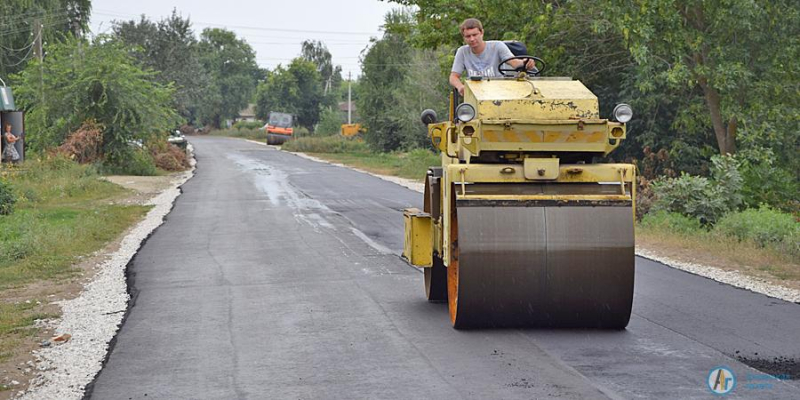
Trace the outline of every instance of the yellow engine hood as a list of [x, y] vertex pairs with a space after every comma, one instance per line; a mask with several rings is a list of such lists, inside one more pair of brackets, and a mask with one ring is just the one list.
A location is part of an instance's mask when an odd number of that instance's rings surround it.
[[544, 120], [599, 119], [599, 109], [597, 97], [579, 81], [571, 80], [540, 80], [535, 78], [530, 80], [497, 79], [493, 80], [466, 81], [465, 101], [476, 106], [477, 119], [493, 121], [510, 119], [523, 120]]

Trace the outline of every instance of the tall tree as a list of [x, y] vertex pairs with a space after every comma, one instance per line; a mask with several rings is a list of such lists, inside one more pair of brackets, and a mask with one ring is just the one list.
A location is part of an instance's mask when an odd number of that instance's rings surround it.
[[191, 28], [191, 23], [188, 18], [184, 19], [174, 9], [171, 16], [155, 23], [142, 16], [139, 21], [114, 22], [114, 36], [125, 43], [134, 47], [133, 56], [144, 66], [159, 72], [155, 77], [161, 84], [175, 84], [175, 105], [180, 114], [193, 123], [199, 116], [199, 110], [205, 102], [205, 96], [209, 91], [211, 78], [200, 62], [198, 43]]
[[[410, 44], [403, 35], [396, 30], [385, 30], [382, 39], [373, 41], [368, 49], [366, 49], [362, 59], [362, 75], [359, 81], [357, 106], [362, 120], [369, 133], [364, 137], [371, 147], [379, 151], [393, 151], [401, 148], [403, 143], [402, 134], [408, 115], [397, 113], [397, 107], [400, 102], [399, 88], [403, 87], [406, 82], [412, 49]], [[385, 17], [387, 24], [401, 25], [409, 20], [409, 15], [402, 11], [392, 10]]]
[[14, 73], [21, 71], [30, 60], [34, 58], [35, 50], [33, 45], [37, 38], [39, 30], [37, 22], [41, 25], [41, 40], [45, 45], [62, 40], [68, 35], [82, 36], [88, 29], [88, 23], [91, 10], [91, 0], [3, 0], [0, 4], [0, 78], [5, 78]]
[[255, 55], [250, 45], [242, 39], [237, 38], [234, 32], [216, 28], [207, 28], [202, 33], [199, 48], [201, 62], [205, 70], [209, 72], [211, 79], [211, 89], [201, 110], [202, 119], [215, 127], [219, 127], [224, 119], [232, 119], [237, 117], [239, 111], [246, 107], [253, 97], [256, 86], [256, 77], [260, 73], [255, 60]]
[[79, 127], [84, 121], [92, 119], [104, 127], [103, 150], [106, 160], [113, 164], [124, 160], [130, 141], [165, 132], [182, 121], [172, 106], [173, 90], [154, 81], [152, 72], [142, 70], [121, 43], [100, 36], [91, 44], [80, 39], [68, 38], [62, 43], [52, 45], [47, 58], [41, 63], [37, 60], [32, 61], [21, 74], [15, 77], [18, 105], [28, 113], [26, 120], [29, 130], [37, 133], [28, 137], [28, 143], [32, 150], [42, 151], [60, 145], [68, 133]]
[[282, 66], [278, 65], [269, 75], [257, 88], [256, 117], [262, 120], [267, 120], [270, 112], [279, 112], [288, 113], [293, 115], [297, 113], [300, 93], [296, 78], [291, 74]]
[[302, 42], [302, 52], [300, 57], [315, 64], [320, 75], [327, 94], [340, 87], [342, 80], [341, 72], [342, 68], [338, 65], [333, 65], [332, 56], [325, 44], [320, 41], [307, 40]]
[[257, 116], [262, 119], [266, 119], [270, 111], [288, 112], [295, 115], [297, 124], [306, 128], [312, 132], [319, 119], [321, 106], [324, 100], [321, 76], [317, 69], [315, 64], [302, 58], [295, 58], [286, 69], [280, 66], [271, 73], [267, 81], [259, 85], [256, 110]]
[[800, 22], [797, 4], [789, 1], [743, 0], [705, 1], [698, 0], [628, 1], [617, 0], [606, 11], [609, 20], [614, 21], [627, 40], [630, 51], [636, 61], [640, 81], [664, 82], [673, 86], [695, 86], [700, 89], [705, 105], [705, 120], [710, 121], [720, 154], [735, 153], [738, 128], [749, 122], [758, 124], [763, 115], [753, 115], [748, 111], [754, 108], [778, 111], [798, 110], [797, 89], [786, 88], [785, 83], [797, 80], [800, 71], [795, 60], [799, 53]]

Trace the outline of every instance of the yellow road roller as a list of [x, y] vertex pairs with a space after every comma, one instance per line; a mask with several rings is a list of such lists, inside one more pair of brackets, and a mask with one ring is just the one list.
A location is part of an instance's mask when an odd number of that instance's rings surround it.
[[[430, 168], [425, 179], [424, 210], [408, 209], [404, 211], [405, 227], [404, 259], [424, 270], [425, 293], [430, 302], [448, 302], [451, 322], [455, 328], [492, 327], [559, 327], [625, 329], [630, 319], [634, 285], [634, 231], [635, 169], [633, 165], [599, 162], [626, 138], [626, 124], [633, 115], [630, 105], [618, 104], [609, 118], [600, 118], [598, 98], [579, 81], [570, 78], [540, 77], [534, 73], [506, 68], [504, 63], [500, 69], [506, 76], [494, 78], [471, 78], [465, 82], [463, 100], [455, 91], [450, 95], [449, 120], [440, 123], [432, 110], [424, 110], [422, 118], [434, 147], [440, 152], [442, 165]], [[525, 63], [529, 56], [516, 56]]]

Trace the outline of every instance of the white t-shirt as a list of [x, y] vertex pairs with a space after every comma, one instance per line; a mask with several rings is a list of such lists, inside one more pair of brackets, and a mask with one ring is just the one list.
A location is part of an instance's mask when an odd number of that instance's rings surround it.
[[451, 71], [460, 74], [466, 71], [468, 76], [497, 77], [502, 76], [498, 69], [499, 64], [503, 61], [514, 56], [503, 41], [486, 41], [486, 46], [484, 50], [481, 54], [474, 54], [468, 45], [464, 45], [458, 49], [455, 58]]

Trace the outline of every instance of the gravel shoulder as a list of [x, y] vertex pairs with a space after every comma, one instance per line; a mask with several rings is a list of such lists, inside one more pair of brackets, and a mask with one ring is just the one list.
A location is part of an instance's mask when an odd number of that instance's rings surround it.
[[[180, 194], [180, 186], [193, 176], [195, 161], [191, 160], [192, 168], [188, 171], [153, 177], [125, 176], [109, 176], [104, 179], [132, 190], [130, 196], [116, 200], [122, 204], [153, 205], [145, 218], [103, 249], [86, 257], [76, 266], [81, 272], [80, 277], [66, 282], [40, 282], [3, 295], [21, 298], [46, 298], [49, 302], [43, 305], [43, 313], [61, 315], [57, 319], [37, 321], [38, 334], [26, 345], [25, 352], [3, 364], [3, 378], [13, 384], [10, 391], [0, 392], [0, 400], [10, 398], [33, 399], [79, 399], [83, 397], [84, 389], [101, 369], [111, 342], [124, 318], [129, 298], [127, 290], [125, 269], [142, 244], [162, 222], [171, 209], [174, 201]], [[48, 339], [62, 335], [68, 339], [59, 345]], [[44, 341], [48, 346], [39, 346]]]

